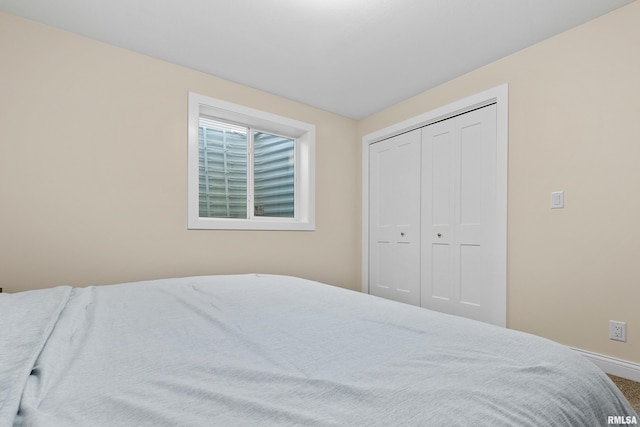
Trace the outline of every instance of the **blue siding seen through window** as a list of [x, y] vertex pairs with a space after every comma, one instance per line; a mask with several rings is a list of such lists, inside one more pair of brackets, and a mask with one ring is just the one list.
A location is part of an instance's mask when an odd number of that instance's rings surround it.
[[258, 216], [294, 218], [295, 177], [294, 172], [294, 151], [295, 147], [294, 140], [266, 133], [256, 132], [254, 136], [254, 215]]
[[[222, 122], [201, 117], [199, 129], [199, 211], [200, 217], [220, 218], [249, 218], [247, 204], [252, 194], [254, 202], [251, 208], [254, 216], [294, 218], [295, 184], [295, 140]], [[253, 156], [248, 156], [249, 144], [248, 135], [253, 135]], [[248, 185], [249, 168], [253, 168], [253, 186]], [[253, 163], [247, 160], [253, 158]]]

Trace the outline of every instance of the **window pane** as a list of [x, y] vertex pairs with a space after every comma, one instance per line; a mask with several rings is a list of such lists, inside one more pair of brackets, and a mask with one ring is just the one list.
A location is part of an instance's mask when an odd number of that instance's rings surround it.
[[294, 218], [295, 176], [294, 172], [295, 158], [295, 144], [293, 139], [283, 137], [255, 131], [254, 136], [254, 216]]
[[201, 117], [199, 131], [199, 217], [232, 218], [247, 218], [247, 129]]

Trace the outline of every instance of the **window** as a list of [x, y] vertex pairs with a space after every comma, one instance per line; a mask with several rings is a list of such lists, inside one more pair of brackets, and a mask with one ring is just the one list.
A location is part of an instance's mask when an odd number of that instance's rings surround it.
[[[199, 216], [203, 218], [247, 218], [247, 210], [253, 200], [253, 216], [258, 217], [272, 217], [295, 218], [295, 139], [263, 132], [250, 128], [222, 122], [201, 116], [199, 122]], [[253, 198], [250, 189], [249, 182], [253, 182]]]
[[314, 176], [315, 126], [197, 94], [189, 93], [188, 210], [188, 229], [251, 229], [274, 230], [314, 230]]

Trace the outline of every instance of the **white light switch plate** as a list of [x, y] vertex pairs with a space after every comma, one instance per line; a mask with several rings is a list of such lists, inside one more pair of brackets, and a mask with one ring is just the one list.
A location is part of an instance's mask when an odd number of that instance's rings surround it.
[[558, 192], [552, 192], [551, 195], [551, 208], [554, 209], [564, 208], [564, 193], [565, 192], [562, 191]]

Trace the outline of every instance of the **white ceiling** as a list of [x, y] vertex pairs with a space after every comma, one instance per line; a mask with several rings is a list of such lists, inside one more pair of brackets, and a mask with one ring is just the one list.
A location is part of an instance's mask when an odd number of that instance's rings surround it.
[[170, 62], [181, 65], [356, 119], [361, 118], [631, 2], [630, 0], [224, 0], [0, 0], [1, 10]]

